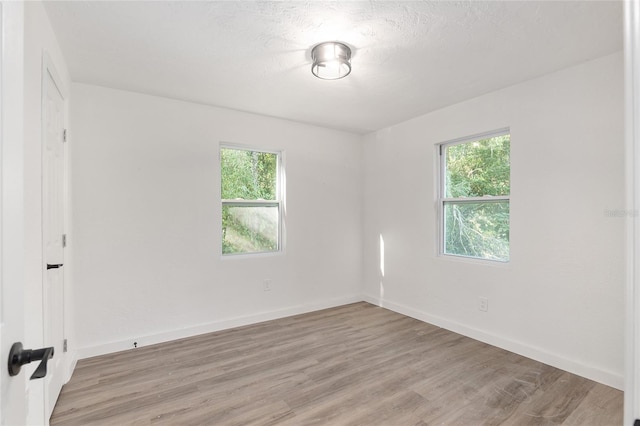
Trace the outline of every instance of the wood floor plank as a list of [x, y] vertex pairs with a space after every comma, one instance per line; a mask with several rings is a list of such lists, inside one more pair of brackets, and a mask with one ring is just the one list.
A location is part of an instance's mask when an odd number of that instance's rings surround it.
[[595, 426], [605, 424], [623, 424], [623, 400], [619, 397], [620, 392], [612, 388], [595, 385], [582, 402], [571, 414], [564, 422], [565, 425], [574, 426]]
[[281, 426], [334, 425], [542, 425], [549, 424], [614, 426], [622, 422], [622, 392], [532, 360], [390, 311], [363, 302], [334, 308], [79, 361], [70, 383], [64, 386], [51, 420], [51, 425], [275, 425]]

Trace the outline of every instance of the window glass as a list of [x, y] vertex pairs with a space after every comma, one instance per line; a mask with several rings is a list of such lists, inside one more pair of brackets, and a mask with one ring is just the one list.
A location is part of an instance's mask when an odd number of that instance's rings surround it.
[[446, 235], [445, 244], [445, 253], [449, 254], [472, 257], [505, 261], [509, 259], [509, 201], [496, 201], [494, 202], [482, 202], [468, 203], [444, 202], [444, 215]]
[[509, 261], [510, 195], [510, 135], [507, 133], [440, 145], [441, 165], [440, 211], [441, 243], [441, 254], [471, 257], [492, 260]]
[[510, 191], [510, 135], [504, 135], [475, 141], [468, 143], [460, 143], [446, 147], [446, 172], [445, 185], [447, 198], [460, 197], [475, 197], [509, 195]]
[[277, 172], [278, 154], [274, 153], [239, 149], [221, 148], [222, 199], [236, 199], [255, 200], [259, 199], [270, 200], [276, 200], [277, 192]]
[[223, 147], [220, 152], [222, 208], [222, 251], [223, 255], [280, 251], [281, 207], [279, 196], [279, 153]]

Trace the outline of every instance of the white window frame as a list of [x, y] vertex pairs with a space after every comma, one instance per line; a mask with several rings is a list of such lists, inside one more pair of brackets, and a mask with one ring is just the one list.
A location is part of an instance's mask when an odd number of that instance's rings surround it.
[[[270, 255], [279, 254], [284, 251], [284, 229], [283, 216], [284, 182], [283, 162], [284, 152], [281, 150], [272, 150], [245, 145], [229, 143], [220, 143], [218, 154], [219, 179], [219, 188], [222, 189], [222, 157], [221, 153], [222, 149], [230, 149], [272, 154], [276, 154], [276, 200], [261, 200], [223, 199], [221, 192], [220, 217], [220, 233], [221, 237], [220, 244], [220, 252], [222, 258], [226, 258]], [[277, 249], [269, 251], [262, 251], [238, 253], [223, 253], [222, 234], [222, 213], [224, 206], [235, 207], [278, 207], [278, 216]]]
[[501, 264], [505, 264], [510, 262], [510, 258], [507, 260], [500, 260], [492, 259], [448, 253], [446, 253], [445, 248], [446, 241], [445, 236], [445, 205], [447, 202], [464, 203], [488, 203], [506, 201], [510, 204], [511, 194], [511, 190], [508, 196], [463, 197], [456, 198], [446, 197], [446, 156], [444, 155], [446, 148], [454, 145], [470, 143], [484, 139], [512, 134], [509, 127], [497, 130], [473, 135], [436, 144], [436, 155], [438, 155], [437, 201], [437, 209], [438, 245], [437, 252], [439, 256], [463, 259], [470, 261], [487, 262], [495, 262]]

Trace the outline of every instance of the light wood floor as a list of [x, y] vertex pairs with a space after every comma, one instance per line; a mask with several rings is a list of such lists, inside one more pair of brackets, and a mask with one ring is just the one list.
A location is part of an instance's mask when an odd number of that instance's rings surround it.
[[358, 303], [345, 306], [79, 361], [71, 381], [63, 389], [51, 420], [52, 425], [132, 425], [161, 424], [184, 425], [386, 425], [392, 426], [412, 425], [622, 425], [622, 392], [549, 366], [367, 303]]

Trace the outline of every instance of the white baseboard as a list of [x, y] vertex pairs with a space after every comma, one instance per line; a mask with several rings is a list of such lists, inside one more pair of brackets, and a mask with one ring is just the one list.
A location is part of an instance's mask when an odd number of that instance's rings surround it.
[[[362, 296], [353, 296], [326, 300], [324, 301], [255, 314], [227, 319], [180, 329], [136, 337], [137, 348], [184, 338], [223, 330], [301, 314], [362, 301]], [[78, 359], [82, 359], [126, 350], [133, 349], [133, 340], [129, 339], [114, 341], [97, 345], [78, 348], [76, 354]]]
[[419, 320], [454, 332], [535, 360], [620, 390], [624, 390], [624, 379], [622, 375], [583, 364], [574, 361], [535, 347], [476, 329], [471, 327], [400, 304], [368, 295], [363, 295], [363, 300], [370, 303]]
[[[368, 295], [362, 295], [333, 299], [311, 304], [300, 305], [293, 307], [212, 322], [191, 327], [153, 334], [136, 338], [137, 346], [141, 347], [223, 330], [320, 310], [358, 302], [364, 301], [437, 326], [544, 363], [612, 387], [620, 390], [624, 389], [624, 379], [621, 375], [576, 362], [541, 349], [480, 330], [400, 304], [384, 300]], [[69, 378], [74, 370], [76, 360], [132, 349], [132, 339], [126, 339], [97, 345], [79, 348], [72, 356], [73, 365], [69, 368]]]
[[64, 384], [68, 383], [71, 378], [76, 366], [78, 360], [78, 356], [77, 351], [70, 351], [66, 353], [65, 362], [66, 372], [65, 370]]

